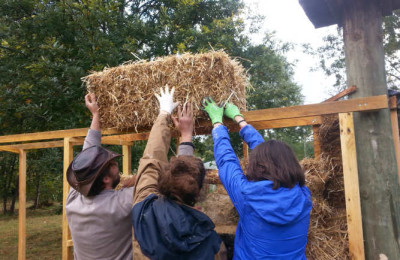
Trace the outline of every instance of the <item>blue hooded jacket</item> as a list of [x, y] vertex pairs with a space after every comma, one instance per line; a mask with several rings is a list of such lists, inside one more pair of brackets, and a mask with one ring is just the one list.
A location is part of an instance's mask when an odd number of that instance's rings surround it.
[[132, 221], [134, 228], [134, 233], [142, 251], [146, 256], [153, 260], [198, 260], [202, 259], [207, 260], [214, 260], [214, 255], [220, 250], [221, 240], [217, 233], [215, 232], [213, 223], [209, 217], [203, 213], [192, 208], [178, 203], [163, 196], [158, 197], [157, 195], [151, 194], [142, 201], [134, 206], [132, 210]]
[[[214, 155], [221, 181], [228, 193], [240, 217], [235, 237], [234, 252], [234, 260], [265, 259], [294, 259], [299, 260], [306, 259], [305, 252], [310, 214], [312, 203], [310, 192], [306, 186], [297, 185], [291, 189], [282, 187], [272, 190], [273, 182], [268, 180], [258, 181], [248, 181], [244, 175], [238, 159], [231, 146], [227, 128], [221, 125], [213, 129], [212, 133], [214, 142]], [[252, 150], [265, 140], [251, 125], [247, 125], [240, 130], [240, 135]]]

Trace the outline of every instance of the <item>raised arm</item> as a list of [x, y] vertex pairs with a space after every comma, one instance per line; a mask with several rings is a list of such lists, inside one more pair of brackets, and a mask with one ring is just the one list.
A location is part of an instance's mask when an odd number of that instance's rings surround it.
[[242, 186], [246, 179], [241, 168], [239, 161], [231, 145], [228, 133], [228, 129], [222, 125], [222, 119], [225, 108], [217, 106], [211, 98], [203, 100], [204, 109], [208, 114], [214, 127], [212, 133], [214, 144], [214, 155], [217, 166], [220, 179], [240, 216], [243, 211], [243, 197], [241, 192]]
[[246, 122], [243, 116], [240, 112], [239, 108], [235, 105], [231, 103], [227, 103], [225, 106], [224, 111], [224, 115], [238, 123], [241, 129], [239, 133], [242, 138], [248, 145], [250, 149], [254, 149], [256, 146], [264, 141], [263, 137], [250, 125]]
[[83, 149], [83, 150], [89, 147], [96, 145], [101, 145], [101, 130], [99, 112], [99, 107], [97, 103], [96, 97], [94, 93], [90, 93], [86, 95], [85, 96], [85, 104], [86, 106], [92, 114], [92, 121], [90, 127], [90, 128], [84, 142]]
[[167, 156], [169, 148], [171, 136], [167, 123], [167, 119], [178, 104], [173, 101], [174, 88], [170, 93], [167, 85], [164, 91], [161, 87], [161, 96], [155, 94], [160, 104], [160, 112], [151, 130], [147, 144], [142, 158], [140, 159], [134, 194], [133, 204], [135, 205], [143, 200], [149, 195], [153, 193], [158, 193], [157, 185], [159, 173], [161, 172], [168, 162]]
[[180, 144], [178, 148], [178, 155], [184, 155], [193, 156], [194, 146], [192, 140], [194, 126], [193, 119], [193, 108], [191, 103], [186, 103], [183, 107], [181, 106], [178, 107], [178, 113], [177, 117], [172, 117], [175, 127], [179, 130], [180, 134]]

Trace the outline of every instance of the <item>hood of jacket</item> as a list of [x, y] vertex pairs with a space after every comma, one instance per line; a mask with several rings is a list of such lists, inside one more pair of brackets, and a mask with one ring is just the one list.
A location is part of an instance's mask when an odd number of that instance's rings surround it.
[[253, 182], [247, 182], [242, 190], [246, 207], [250, 207], [252, 213], [258, 215], [258, 217], [271, 224], [278, 225], [287, 225], [297, 221], [309, 215], [312, 207], [312, 201], [309, 189], [305, 186], [300, 187], [299, 184], [292, 188], [281, 187], [275, 190], [273, 188], [273, 182], [268, 180]]
[[132, 220], [134, 228], [134, 233], [143, 253], [151, 259], [214, 259], [214, 255], [218, 252], [220, 248], [221, 240], [214, 229], [215, 226], [209, 217], [203, 213], [195, 209], [178, 203], [163, 196], [159, 196], [152, 194], [132, 208]]

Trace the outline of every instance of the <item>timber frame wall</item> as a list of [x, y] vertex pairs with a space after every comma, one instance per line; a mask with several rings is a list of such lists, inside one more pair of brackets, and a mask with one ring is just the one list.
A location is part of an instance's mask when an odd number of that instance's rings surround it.
[[[397, 107], [395, 97], [388, 99], [386, 95], [377, 96], [332, 102], [330, 99], [323, 103], [243, 112], [246, 121], [257, 129], [265, 129], [313, 125], [314, 135], [322, 121], [322, 115], [339, 114], [339, 120], [344, 180], [350, 255], [354, 259], [365, 259], [364, 250], [361, 210], [359, 188], [356, 150], [353, 119], [353, 112], [359, 112], [383, 109], [390, 109], [393, 134], [397, 163], [400, 167], [400, 157], [399, 134], [397, 115]], [[12, 143], [14, 144], [0, 145], [0, 151], [4, 151], [19, 154], [19, 220], [18, 243], [18, 259], [22, 260], [26, 259], [26, 156], [28, 150], [59, 147], [64, 147], [63, 209], [62, 236], [62, 260], [73, 259], [72, 249], [73, 245], [66, 217], [65, 204], [69, 189], [69, 185], [65, 178], [67, 168], [73, 159], [73, 145], [82, 145], [89, 128], [76, 129], [24, 134], [0, 136], [0, 144]], [[123, 161], [123, 175], [131, 174], [131, 147], [135, 141], [147, 140], [149, 133], [136, 133], [122, 132], [115, 130], [104, 130], [101, 139], [102, 144], [122, 145]], [[196, 134], [208, 134], [212, 131], [209, 122], [202, 122], [196, 125]], [[320, 153], [319, 142], [314, 138], [315, 157], [319, 159]], [[208, 183], [220, 183], [215, 173], [207, 177]], [[231, 131], [239, 131], [238, 127], [229, 122], [225, 123]], [[244, 157], [248, 154], [247, 146], [244, 146]], [[31, 142], [40, 140], [45, 142]]]

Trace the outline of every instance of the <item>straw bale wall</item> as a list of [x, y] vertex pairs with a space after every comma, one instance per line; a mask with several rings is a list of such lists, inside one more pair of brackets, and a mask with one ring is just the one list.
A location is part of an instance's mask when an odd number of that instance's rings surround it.
[[210, 96], [218, 103], [228, 99], [239, 107], [242, 111], [246, 109], [245, 90], [248, 84], [244, 70], [238, 61], [230, 58], [224, 51], [212, 51], [204, 54], [193, 54], [173, 55], [160, 58], [153, 61], [142, 61], [125, 64], [112, 68], [108, 68], [100, 72], [95, 72], [81, 79], [86, 84], [88, 92], [95, 93], [99, 104], [100, 120], [103, 128], [116, 128], [122, 130], [132, 129], [138, 131], [145, 131], [150, 129], [159, 112], [158, 102], [153, 93], [159, 93], [159, 88], [163, 86], [175, 87], [175, 99], [183, 104], [191, 101], [194, 105], [194, 118], [199, 119], [208, 119], [205, 113], [201, 111], [201, 100], [205, 97]]

